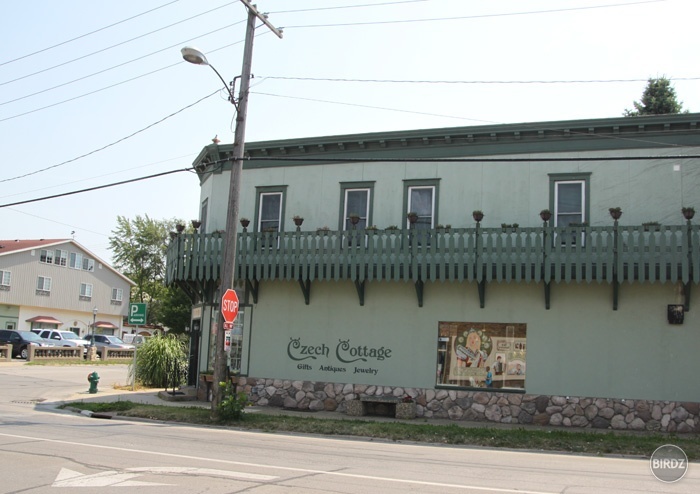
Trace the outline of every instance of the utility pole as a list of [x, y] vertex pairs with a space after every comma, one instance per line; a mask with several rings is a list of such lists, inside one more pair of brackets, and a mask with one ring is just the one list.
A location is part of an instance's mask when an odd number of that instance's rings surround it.
[[[230, 178], [229, 194], [226, 227], [226, 238], [223, 255], [222, 282], [220, 288], [220, 296], [228, 289], [234, 289], [234, 276], [237, 239], [237, 227], [239, 215], [239, 200], [242, 170], [242, 159], [244, 155], [245, 135], [248, 95], [251, 74], [253, 45], [256, 19], [260, 19], [266, 26], [280, 38], [282, 38], [282, 32], [276, 28], [267, 20], [267, 16], [258, 12], [255, 6], [247, 0], [241, 0], [248, 10], [248, 14], [242, 68], [240, 89], [237, 107], [236, 123], [234, 136], [233, 151], [231, 156], [232, 166]], [[220, 306], [215, 343], [213, 383], [213, 392], [211, 408], [211, 414], [213, 418], [218, 418], [219, 414], [218, 407], [222, 399], [222, 390], [219, 384], [226, 378], [225, 332], [222, 312]]]

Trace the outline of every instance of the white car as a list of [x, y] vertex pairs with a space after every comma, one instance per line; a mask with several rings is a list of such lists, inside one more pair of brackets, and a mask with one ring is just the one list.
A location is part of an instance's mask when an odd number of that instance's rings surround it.
[[86, 347], [90, 344], [87, 340], [81, 338], [71, 331], [47, 329], [35, 329], [31, 331], [41, 336], [40, 337], [52, 342], [58, 347], [75, 347], [79, 346]]

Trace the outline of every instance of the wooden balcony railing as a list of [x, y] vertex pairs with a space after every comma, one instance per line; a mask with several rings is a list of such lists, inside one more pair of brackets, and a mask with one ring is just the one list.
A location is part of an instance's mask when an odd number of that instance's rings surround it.
[[[425, 282], [431, 281], [508, 282], [667, 282], [698, 283], [700, 279], [700, 227], [696, 225], [652, 226], [650, 232], [641, 226], [596, 227], [476, 228], [440, 230], [366, 230], [344, 231], [239, 233], [235, 278], [256, 283], [267, 280], [299, 280], [307, 283], [319, 280], [350, 280], [357, 283], [375, 280]], [[186, 282], [204, 283], [219, 280], [224, 238], [220, 234], [183, 234], [175, 238], [168, 247], [167, 283]]]

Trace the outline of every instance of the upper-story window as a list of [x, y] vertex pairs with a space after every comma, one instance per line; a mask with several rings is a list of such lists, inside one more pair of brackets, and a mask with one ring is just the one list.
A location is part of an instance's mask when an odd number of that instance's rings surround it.
[[54, 255], [54, 264], [62, 266], [66, 266], [67, 265], [67, 261], [68, 253], [66, 250], [56, 249]]
[[83, 298], [90, 298], [91, 300], [93, 293], [93, 285], [88, 283], [81, 283], [80, 288], [80, 297]]
[[257, 187], [256, 210], [257, 214], [256, 223], [258, 231], [263, 232], [278, 232], [283, 230], [284, 226], [284, 203], [286, 186], [281, 186], [269, 187]]
[[40, 251], [40, 255], [39, 262], [49, 264], [53, 264], [54, 260], [54, 252], [53, 250], [41, 249]]
[[69, 267], [76, 269], [88, 271], [94, 271], [94, 266], [95, 264], [93, 259], [85, 257], [79, 253], [70, 253]]
[[[371, 206], [372, 194], [374, 182], [349, 182], [345, 183], [341, 183], [341, 230], [352, 230], [353, 226], [357, 229], [363, 229], [371, 224]], [[357, 215], [357, 223], [353, 225], [351, 216]]]
[[9, 287], [11, 283], [11, 272], [9, 271], [4, 270], [0, 270], [0, 286], [5, 287]]
[[[413, 212], [417, 214], [418, 219], [412, 228], [419, 229], [430, 229], [434, 227], [436, 223], [437, 215], [439, 180], [434, 179], [430, 180], [404, 180], [405, 194], [405, 213]], [[406, 227], [410, 227], [409, 219], [406, 219]]]
[[200, 216], [200, 219], [201, 223], [199, 231], [201, 232], [205, 232], [207, 231], [206, 226], [207, 228], [208, 210], [208, 198], [202, 201]]
[[111, 301], [114, 303], [121, 303], [123, 300], [123, 289], [119, 288], [112, 288], [111, 293]]
[[590, 173], [583, 174], [550, 174], [550, 203], [552, 207], [553, 213], [554, 226], [564, 227], [572, 224], [576, 224], [580, 225], [589, 221], [589, 199], [590, 195], [589, 186]]
[[37, 290], [40, 291], [45, 292], [49, 292], [51, 291], [52, 279], [49, 277], [39, 276], [37, 282]]

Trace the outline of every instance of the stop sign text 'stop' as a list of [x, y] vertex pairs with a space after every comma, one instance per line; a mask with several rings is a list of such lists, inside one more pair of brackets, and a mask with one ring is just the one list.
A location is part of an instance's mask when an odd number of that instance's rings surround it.
[[238, 314], [239, 306], [239, 299], [234, 289], [228, 289], [222, 297], [221, 308], [222, 316], [226, 322], [233, 322]]

